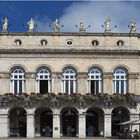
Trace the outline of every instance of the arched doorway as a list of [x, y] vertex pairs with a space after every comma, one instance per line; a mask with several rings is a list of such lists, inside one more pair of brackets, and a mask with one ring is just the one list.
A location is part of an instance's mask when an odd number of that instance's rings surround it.
[[89, 135], [89, 137], [98, 136], [103, 136], [104, 126], [104, 119], [103, 115], [104, 117], [103, 113], [104, 114], [102, 110], [99, 108], [89, 108], [86, 113], [86, 134], [87, 138]]
[[62, 131], [62, 135], [65, 136], [71, 137], [75, 137], [77, 133], [77, 129], [78, 123], [77, 124], [78, 117], [77, 113], [78, 115], [78, 113], [76, 109], [72, 108], [66, 108], [62, 110], [61, 113], [61, 119]]
[[26, 124], [26, 112], [23, 108], [19, 107], [17, 107], [12, 109], [11, 109], [9, 113], [10, 127], [10, 136], [13, 137], [26, 137], [26, 131], [27, 133]]
[[130, 119], [130, 114], [129, 116], [130, 113], [128, 109], [124, 107], [116, 107], [118, 108], [114, 108], [112, 112], [112, 136], [117, 136], [118, 132], [120, 132], [124, 130], [124, 126], [120, 125], [117, 124], [127, 121], [131, 120]]
[[43, 136], [46, 137], [52, 137], [53, 129], [53, 114], [51, 109], [47, 108], [38, 108], [35, 112], [35, 126], [36, 130], [35, 130], [37, 135]]

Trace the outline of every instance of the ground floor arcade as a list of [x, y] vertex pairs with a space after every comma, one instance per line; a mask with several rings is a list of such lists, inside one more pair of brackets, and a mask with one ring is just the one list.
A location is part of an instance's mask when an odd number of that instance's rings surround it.
[[67, 106], [60, 109], [54, 108], [52, 108], [48, 106], [39, 107], [35, 108], [26, 108], [19, 106], [14, 106], [10, 108], [4, 108], [0, 109], [0, 125], [1, 131], [0, 136], [1, 138], [6, 137], [26, 137], [30, 138], [37, 137], [48, 137], [59, 138], [64, 136], [65, 137], [80, 137], [78, 138], [93, 137], [98, 136], [107, 137], [116, 136], [119, 131], [123, 131], [124, 127], [125, 126], [116, 125], [118, 124], [125, 121], [132, 120], [139, 120], [139, 115], [137, 109], [131, 109], [127, 107], [122, 106], [118, 106], [111, 108], [104, 108], [92, 106], [87, 108], [77, 108], [73, 106]]

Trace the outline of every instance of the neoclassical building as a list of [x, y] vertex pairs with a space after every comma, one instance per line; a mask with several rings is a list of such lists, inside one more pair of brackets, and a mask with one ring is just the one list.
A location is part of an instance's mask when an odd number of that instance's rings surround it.
[[[80, 32], [60, 32], [56, 25], [53, 32], [46, 32], [42, 33], [33, 31], [34, 27], [29, 23], [29, 32], [8, 32], [6, 24], [1, 33], [0, 34], [0, 88], [0, 129], [1, 127], [0, 136], [1, 138], [8, 137], [26, 137], [31, 138], [43, 136], [56, 138], [65, 137], [77, 137], [82, 138], [98, 136], [107, 137], [116, 136], [119, 131], [125, 127], [116, 124], [130, 120], [139, 120], [140, 108], [139, 98], [140, 92], [140, 34], [136, 33], [135, 26], [131, 26], [130, 33], [111, 33], [109, 26], [105, 21], [105, 33], [89, 33], [85, 32], [82, 22], [80, 25]], [[133, 129], [139, 128], [136, 124]]]

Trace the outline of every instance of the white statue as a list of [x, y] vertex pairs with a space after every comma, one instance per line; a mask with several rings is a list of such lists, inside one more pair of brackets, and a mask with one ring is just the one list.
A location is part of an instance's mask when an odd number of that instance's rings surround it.
[[30, 17], [30, 19], [27, 24], [28, 24], [28, 31], [34, 31], [35, 27], [35, 22], [32, 17], [31, 19]]
[[105, 32], [110, 32], [111, 31], [110, 26], [110, 21], [112, 21], [108, 18], [106, 18], [105, 23]]
[[132, 19], [130, 26], [130, 31], [131, 33], [135, 33], [136, 31], [136, 22], [133, 20]]
[[84, 23], [80, 18], [80, 32], [85, 31], [84, 24]]
[[2, 27], [3, 31], [7, 31], [8, 29], [8, 19], [6, 17], [3, 21], [2, 19]]
[[54, 22], [54, 31], [56, 32], [60, 32], [60, 27], [59, 26], [60, 22], [57, 18]]

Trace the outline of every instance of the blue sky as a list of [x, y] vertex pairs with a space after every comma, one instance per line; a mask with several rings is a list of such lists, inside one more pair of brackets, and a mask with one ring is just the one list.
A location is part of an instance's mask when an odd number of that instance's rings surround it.
[[[112, 32], [129, 32], [128, 26], [133, 18], [135, 20], [137, 24], [138, 32], [140, 32], [140, 2], [138, 1], [114, 1], [116, 2], [110, 1], [104, 1], [100, 2], [94, 1], [41, 1], [43, 2], [37, 1], [11, 1], [7, 2], [3, 1], [0, 1], [0, 21], [6, 16], [9, 20], [9, 25], [10, 23], [9, 31], [14, 32], [23, 32], [27, 31], [27, 23], [30, 17], [33, 17], [37, 25], [36, 31], [41, 32], [49, 32], [53, 30], [49, 27], [50, 23], [52, 26], [55, 19], [56, 18], [58, 18], [64, 26], [61, 30], [63, 32], [71, 31], [76, 32], [79, 30], [75, 27], [75, 25], [80, 23], [79, 22], [81, 18], [84, 22], [86, 27], [90, 26], [92, 27], [86, 30], [88, 32], [102, 32], [104, 31], [102, 27], [103, 24], [106, 17], [110, 17], [111, 20]], [[118, 26], [115, 30], [114, 26], [116, 25]], [[0, 23], [0, 29], [1, 27], [1, 22]]]

